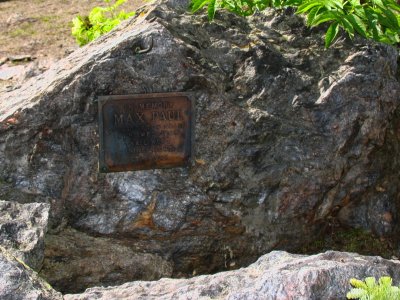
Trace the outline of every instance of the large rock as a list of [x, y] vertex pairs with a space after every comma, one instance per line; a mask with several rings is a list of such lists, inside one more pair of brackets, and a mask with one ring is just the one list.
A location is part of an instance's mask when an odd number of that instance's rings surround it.
[[350, 289], [349, 279], [354, 277], [360, 279], [370, 276], [378, 278], [382, 276], [392, 276], [395, 285], [400, 282], [400, 262], [385, 260], [379, 257], [368, 257], [350, 253], [344, 253], [332, 251], [312, 256], [295, 255], [280, 251], [275, 251], [262, 257], [255, 263], [246, 268], [234, 271], [223, 272], [213, 275], [208, 275], [187, 279], [164, 279], [154, 282], [147, 282], [141, 281], [108, 288], [98, 287], [87, 290], [81, 294], [63, 296], [65, 300], [123, 299], [144, 299], [148, 300], [155, 299], [159, 300], [174, 299], [218, 299], [245, 300], [252, 299], [285, 300], [290, 299], [303, 300], [327, 300], [346, 299], [346, 294]]
[[54, 290], [52, 288], [49, 284], [42, 279], [31, 269], [21, 261], [20, 261], [9, 253], [2, 247], [0, 245], [0, 299], [5, 300], [60, 300], [62, 299], [62, 295]]
[[[177, 2], [156, 3], [106, 36], [74, 53], [47, 72], [12, 92], [0, 94], [0, 198], [11, 201], [51, 202], [50, 223], [53, 233], [62, 237], [66, 224], [93, 237], [106, 236], [123, 242], [138, 253], [149, 253], [173, 265], [173, 276], [198, 274], [243, 266], [272, 249], [295, 249], [315, 239], [328, 221], [368, 229], [380, 235], [394, 236], [399, 229], [399, 183], [400, 87], [397, 77], [397, 53], [394, 48], [356, 38], [353, 42], [342, 37], [328, 50], [323, 50], [323, 30], [305, 28], [302, 19], [287, 11], [277, 16], [271, 10], [248, 19], [221, 12], [213, 23], [208, 23], [205, 16], [191, 15]], [[183, 168], [104, 174], [98, 174], [98, 112], [96, 98], [101, 95], [177, 92], [189, 92], [194, 102], [194, 154], [190, 167]], [[152, 40], [153, 49], [138, 55], [134, 49], [148, 47]], [[81, 255], [94, 255], [91, 250]], [[95, 278], [102, 278], [95, 274], [87, 274]]]
[[6, 201], [0, 201], [0, 245], [32, 268], [38, 270], [41, 268], [44, 256], [44, 236], [47, 230], [47, 225], [49, 213], [50, 205], [43, 203], [36, 203], [22, 204]]

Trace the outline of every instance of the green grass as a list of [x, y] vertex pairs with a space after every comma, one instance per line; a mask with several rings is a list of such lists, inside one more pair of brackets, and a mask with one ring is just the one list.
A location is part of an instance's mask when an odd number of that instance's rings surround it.
[[33, 28], [32, 24], [30, 23], [26, 23], [28, 24], [23, 24], [18, 28], [10, 32], [10, 36], [13, 38], [20, 37], [28, 37], [33, 35], [37, 33], [36, 32]]
[[46, 16], [42, 16], [35, 18], [42, 22], [49, 23], [54, 23], [54, 22], [57, 18], [56, 16], [52, 15], [44, 15]]

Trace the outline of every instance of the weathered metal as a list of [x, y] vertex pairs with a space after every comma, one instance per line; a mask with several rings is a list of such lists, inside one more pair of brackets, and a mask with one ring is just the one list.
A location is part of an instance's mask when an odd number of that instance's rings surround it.
[[99, 159], [99, 172], [113, 172], [177, 167], [184, 166], [188, 163], [191, 153], [191, 121], [192, 113], [191, 100], [183, 93], [165, 93], [163, 94], [152, 94], [109, 96], [99, 97], [99, 134], [100, 138]]

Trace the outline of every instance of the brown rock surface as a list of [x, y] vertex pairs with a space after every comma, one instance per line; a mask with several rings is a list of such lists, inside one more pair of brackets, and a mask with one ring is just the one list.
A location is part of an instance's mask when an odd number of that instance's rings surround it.
[[117, 239], [103, 238], [96, 238], [72, 229], [65, 229], [63, 232], [56, 235], [50, 233], [46, 238], [46, 242], [47, 246], [45, 252], [46, 259], [42, 271], [40, 275], [52, 283], [61, 292], [83, 291], [87, 286], [94, 286], [100, 283], [104, 285], [113, 285], [136, 280], [155, 280], [172, 275], [173, 266], [158, 256], [150, 253], [138, 253], [137, 247], [132, 247], [128, 241], [125, 246], [124, 242]]

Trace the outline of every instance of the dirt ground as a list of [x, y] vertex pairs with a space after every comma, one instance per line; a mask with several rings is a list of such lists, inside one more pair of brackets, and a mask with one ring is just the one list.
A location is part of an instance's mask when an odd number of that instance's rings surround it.
[[[72, 19], [77, 15], [87, 15], [94, 6], [106, 6], [103, 0], [0, 0], [0, 93], [14, 88], [16, 83], [24, 80], [30, 74], [36, 75], [48, 69], [51, 64], [60, 59], [66, 56], [78, 48], [77, 44], [71, 34]], [[126, 11], [133, 11], [145, 3], [144, 0], [127, 0], [122, 7]]]
[[[58, 59], [63, 57], [78, 47], [71, 35], [71, 20], [78, 14], [83, 15], [87, 14], [94, 6], [104, 6], [104, 0], [5, 0], [0, 0], [0, 58], [4, 57], [20, 55], [30, 55], [37, 58], [46, 57], [50, 57]], [[140, 0], [128, 0], [122, 7], [127, 11], [132, 11], [144, 3]]]

